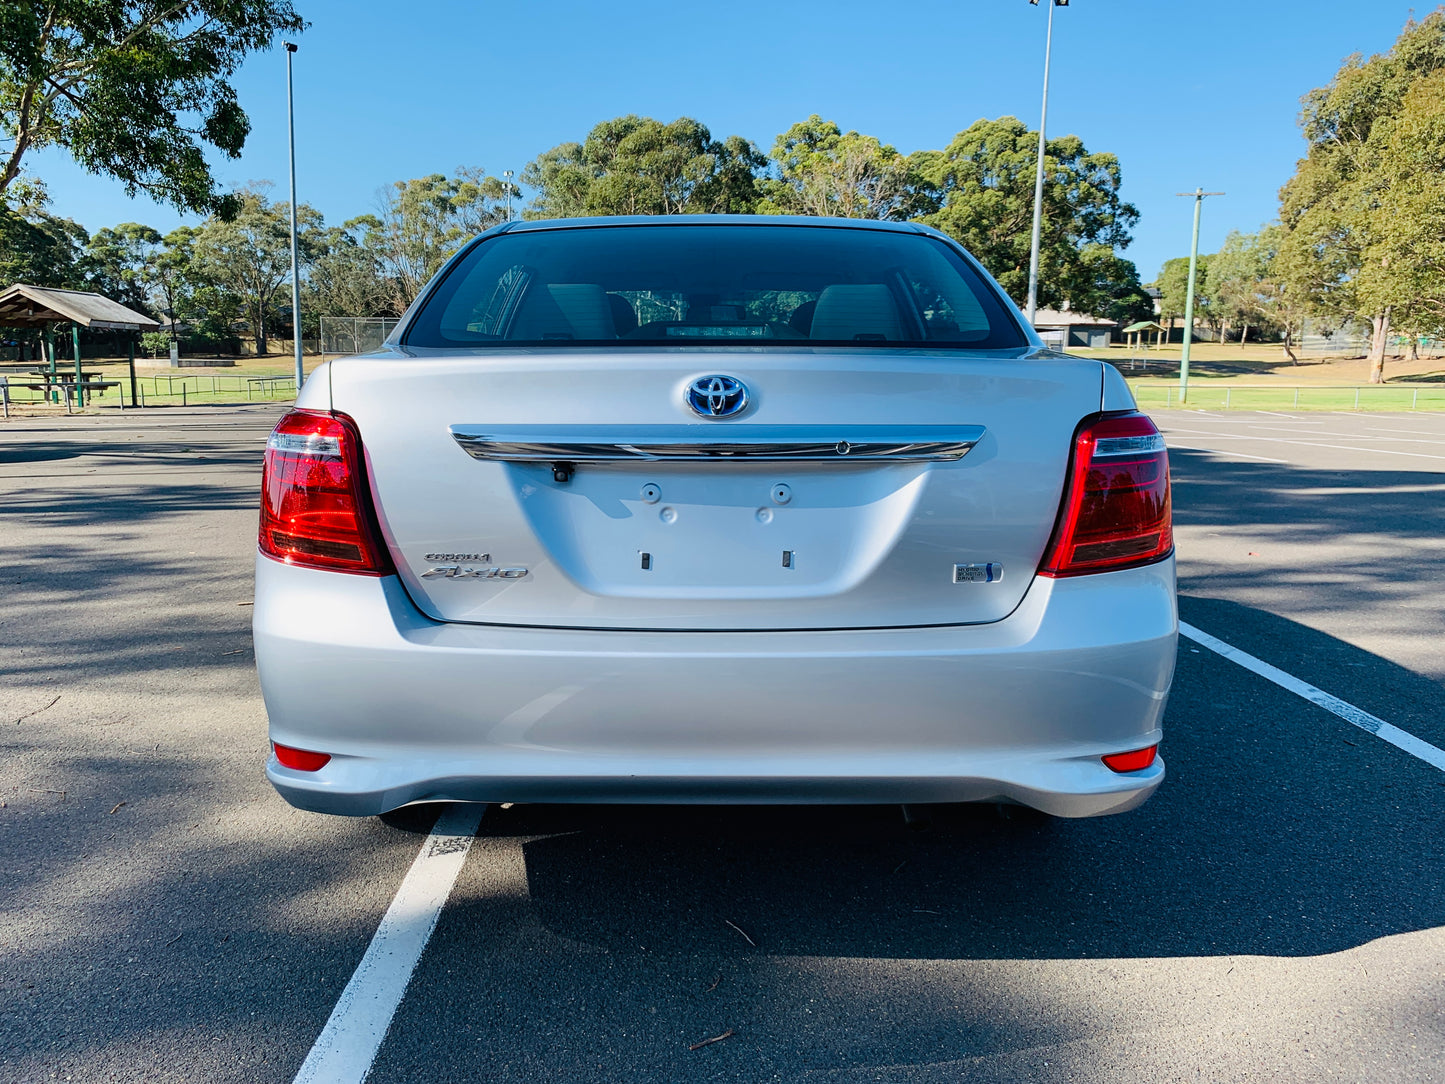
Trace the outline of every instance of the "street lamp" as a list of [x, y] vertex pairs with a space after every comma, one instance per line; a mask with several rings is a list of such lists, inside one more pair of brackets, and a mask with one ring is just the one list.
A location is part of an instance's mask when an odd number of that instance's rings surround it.
[[513, 170], [505, 170], [503, 174], [505, 180], [504, 187], [506, 206], [506, 218], [509, 223], [512, 219], [512, 184]]
[[287, 55], [287, 84], [290, 185], [290, 234], [294, 360], [295, 366], [295, 383], [298, 398], [304, 381], [302, 354], [301, 311], [299, 297], [299, 272], [294, 134], [294, 119], [292, 85], [292, 56], [297, 50], [297, 45], [286, 41], [284, 45]]
[[1199, 187], [1192, 193], [1177, 193], [1176, 196], [1194, 198], [1193, 229], [1187, 283], [1180, 370], [1180, 403], [1184, 404], [1187, 399], [1190, 353], [1192, 336], [1196, 273], [1202, 199], [1211, 196], [1223, 196], [1224, 192], [1205, 192]]
[[[1047, 112], [1053, 14], [1055, 7], [1068, 6], [1069, 0], [1053, 0], [1050, 4], [1047, 25], [1041, 114], [1037, 156], [1026, 318], [1029, 325], [1033, 325], [1036, 311], [1041, 239], [1042, 205], [1044, 178], [1045, 134]], [[1040, 0], [1029, 0], [1031, 5], [1037, 6]]]

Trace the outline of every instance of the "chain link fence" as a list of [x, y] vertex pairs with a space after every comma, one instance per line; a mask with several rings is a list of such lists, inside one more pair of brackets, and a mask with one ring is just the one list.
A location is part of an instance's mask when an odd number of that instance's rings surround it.
[[347, 317], [322, 315], [320, 319], [320, 353], [327, 355], [339, 354], [344, 355], [360, 354], [378, 350], [399, 321], [395, 318], [383, 317]]

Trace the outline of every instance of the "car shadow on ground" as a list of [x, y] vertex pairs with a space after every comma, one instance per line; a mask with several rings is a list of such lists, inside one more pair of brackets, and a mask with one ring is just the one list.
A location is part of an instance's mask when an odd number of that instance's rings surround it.
[[[988, 806], [914, 807], [916, 822], [908, 825], [899, 807], [678, 807], [538, 806], [488, 811], [481, 834], [523, 836], [527, 881], [536, 914], [557, 936], [625, 952], [748, 952], [733, 922], [769, 954], [917, 958], [1094, 958], [1248, 954], [1295, 956], [1337, 952], [1381, 936], [1445, 924], [1442, 774], [1287, 692], [1184, 640], [1165, 732], [1169, 778], [1145, 807], [1120, 816], [1078, 821], [1009, 816]], [[1264, 624], [1272, 635], [1359, 665], [1372, 681], [1429, 682], [1375, 656], [1278, 617], [1228, 604], [1186, 602], [1186, 610]], [[459, 901], [456, 929], [482, 919], [488, 900]]]

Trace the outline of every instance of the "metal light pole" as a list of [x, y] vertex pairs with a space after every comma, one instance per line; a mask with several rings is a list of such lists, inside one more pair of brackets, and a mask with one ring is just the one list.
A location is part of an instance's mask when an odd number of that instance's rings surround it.
[[1192, 337], [1195, 290], [1199, 234], [1202, 200], [1209, 196], [1223, 196], [1223, 192], [1205, 192], [1199, 187], [1192, 193], [1176, 193], [1181, 197], [1194, 198], [1193, 227], [1187, 285], [1181, 356], [1179, 403], [1184, 404], [1187, 400], [1190, 352]]
[[506, 219], [509, 223], [512, 219], [512, 184], [513, 170], [505, 170], [503, 174], [504, 178], [504, 186], [506, 205]]
[[299, 293], [299, 273], [295, 155], [293, 98], [292, 85], [292, 56], [299, 48], [294, 44], [286, 41], [287, 66], [288, 133], [290, 176], [290, 234], [295, 376], [295, 385], [299, 396], [304, 380], [302, 353], [302, 332]]
[[[1068, 5], [1068, 0], [1053, 0], [1050, 4], [1047, 25], [1041, 114], [1037, 156], [1026, 316], [1027, 321], [1032, 327], [1036, 313], [1041, 237], [1043, 188], [1044, 184], [1045, 134], [1048, 99], [1053, 13], [1055, 7]], [[1028, 0], [1035, 7], [1040, 0]]]

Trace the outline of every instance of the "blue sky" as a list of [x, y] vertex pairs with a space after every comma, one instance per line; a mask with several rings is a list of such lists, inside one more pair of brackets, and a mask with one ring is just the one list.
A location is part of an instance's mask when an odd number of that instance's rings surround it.
[[[373, 208], [379, 188], [392, 181], [472, 164], [497, 174], [564, 140], [579, 139], [599, 120], [631, 111], [668, 120], [687, 114], [707, 123], [715, 136], [742, 134], [767, 149], [778, 132], [814, 111], [906, 151], [939, 146], [977, 118], [1013, 114], [1036, 126], [1046, 10], [1021, 0], [957, 0], [948, 4], [734, 0], [730, 4], [515, 2], [509, 4], [295, 0], [309, 22], [296, 61], [299, 196], [335, 223]], [[1295, 124], [1300, 95], [1328, 80], [1346, 55], [1387, 50], [1412, 9], [1393, 0], [1075, 0], [1057, 11], [1049, 134], [1077, 133], [1089, 149], [1111, 151], [1121, 158], [1125, 195], [1143, 215], [1128, 250], [1147, 282], [1166, 258], [1188, 251], [1190, 203], [1173, 195], [1199, 185], [1228, 195], [1206, 202], [1201, 248], [1211, 252], [1231, 229], [1251, 230], [1275, 215], [1277, 192], [1304, 149]], [[282, 200], [286, 193], [285, 53], [279, 48], [248, 60], [235, 83], [254, 127], [241, 160], [218, 160], [217, 174], [227, 186], [272, 179]], [[49, 186], [55, 211], [92, 229], [134, 219], [164, 230], [189, 219], [80, 170], [52, 149], [27, 161]]]

